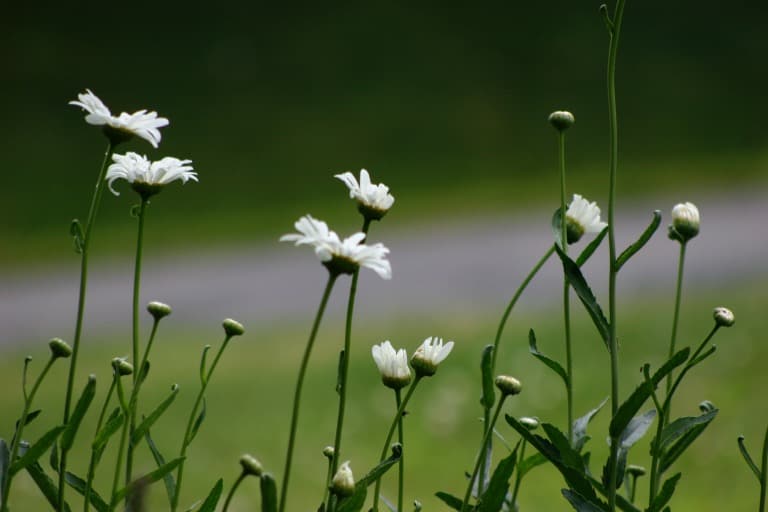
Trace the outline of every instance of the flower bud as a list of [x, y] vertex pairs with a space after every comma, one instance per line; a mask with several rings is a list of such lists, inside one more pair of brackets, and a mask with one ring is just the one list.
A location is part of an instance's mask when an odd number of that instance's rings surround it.
[[502, 392], [502, 395], [516, 395], [520, 393], [522, 389], [521, 383], [516, 379], [510, 376], [501, 375], [496, 377], [495, 382], [496, 387]]
[[696, 236], [699, 232], [700, 226], [700, 215], [696, 206], [693, 203], [687, 202], [675, 205], [672, 210], [672, 224], [670, 228], [670, 237], [675, 238], [684, 243]]
[[548, 118], [549, 123], [556, 129], [560, 132], [562, 132], [566, 130], [574, 124], [575, 120], [573, 114], [567, 111], [555, 111], [550, 114]]
[[342, 498], [351, 496], [354, 492], [355, 488], [355, 483], [353, 474], [349, 465], [350, 460], [343, 463], [334, 476], [332, 480], [330, 489], [333, 493]]
[[242, 324], [232, 319], [229, 318], [224, 320], [223, 324], [222, 324], [226, 334], [229, 337], [238, 336], [244, 334], [244, 328]]
[[414, 500], [414, 512], [419, 512], [421, 511], [423, 507], [421, 502], [418, 500]]
[[323, 450], [323, 455], [330, 460], [332, 460], [334, 456], [335, 451], [333, 446], [326, 446]]
[[262, 465], [256, 458], [249, 454], [245, 454], [241, 456], [240, 461], [239, 461], [243, 471], [243, 474], [248, 475], [259, 477], [262, 475], [263, 471]]
[[523, 417], [519, 419], [519, 423], [526, 427], [527, 430], [532, 431], [536, 430], [539, 426], [539, 420], [534, 417]]
[[133, 365], [126, 360], [119, 357], [117, 357], [112, 360], [112, 365], [116, 372], [121, 376], [127, 376], [132, 374], [134, 370]]
[[71, 356], [72, 352], [72, 348], [63, 340], [59, 338], [54, 338], [49, 341], [49, 347], [54, 358], [67, 358]]
[[153, 317], [157, 321], [171, 314], [172, 310], [170, 306], [161, 302], [155, 301], [151, 301], [147, 306], [147, 310]]
[[631, 464], [626, 467], [626, 473], [636, 478], [642, 476], [646, 474], [646, 470], [644, 467], [637, 465], [633, 465]]
[[705, 414], [713, 411], [717, 409], [715, 405], [710, 401], [708, 400], [703, 400], [699, 405], [699, 409], [703, 415], [704, 414]]
[[727, 308], [723, 307], [716, 307], [713, 312], [713, 316], [716, 324], [720, 327], [729, 327], [735, 324], [735, 318], [733, 312]]

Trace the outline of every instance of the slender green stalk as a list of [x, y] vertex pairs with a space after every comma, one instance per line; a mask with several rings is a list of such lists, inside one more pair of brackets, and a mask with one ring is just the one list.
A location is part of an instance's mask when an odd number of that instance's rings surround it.
[[516, 506], [517, 502], [517, 498], [522, 481], [522, 477], [519, 471], [520, 466], [524, 460], [525, 451], [527, 443], [523, 438], [521, 446], [520, 454], [518, 458], [517, 465], [515, 482], [511, 498], [511, 510], [517, 510]]
[[117, 505], [117, 495], [120, 478], [121, 469], [123, 464], [123, 459], [128, 432], [128, 424], [129, 406], [125, 399], [125, 396], [120, 377], [118, 375], [116, 382], [117, 393], [120, 405], [125, 416], [122, 430], [113, 479], [112, 491], [110, 497], [109, 512], [115, 509]]
[[[609, 233], [609, 342], [611, 365], [611, 399], [612, 417], [616, 414], [619, 404], [619, 375], [617, 333], [616, 300], [616, 288], [617, 266], [616, 262], [615, 209], [617, 173], [618, 163], [618, 129], [615, 79], [617, 54], [624, 9], [626, 0], [617, 0], [611, 28], [607, 70], [607, 80], [610, 134], [609, 170], [610, 175], [608, 217]], [[608, 488], [609, 512], [614, 512], [616, 508], [616, 487], [618, 466], [617, 462], [619, 443], [617, 438], [613, 437], [611, 441], [610, 452]]]
[[634, 503], [636, 494], [638, 476], [636, 475], [632, 475], [632, 479], [631, 488], [629, 495], [629, 499], [630, 503]]
[[761, 491], [758, 512], [766, 512], [766, 491], [768, 487], [768, 429], [767, 427], [763, 447], [762, 454], [760, 487]]
[[[402, 417], [406, 407], [418, 384], [421, 380], [423, 376], [417, 375], [410, 386], [398, 408], [388, 431], [379, 460], [379, 462], [383, 462], [386, 458], [395, 429], [402, 421]], [[381, 477], [376, 482], [373, 502], [371, 510], [377, 512], [381, 486]]]
[[[671, 359], [675, 352], [675, 349], [681, 300], [684, 266], [687, 243], [684, 241], [680, 243], [680, 249], [678, 265], [675, 303], [668, 359]], [[673, 371], [666, 376], [666, 391], [668, 397], [672, 386]], [[668, 422], [669, 414], [666, 419]]]
[[[487, 427], [479, 452], [477, 456], [475, 466], [472, 474], [469, 480], [468, 486], [462, 504], [461, 512], [466, 512], [469, 508], [469, 501], [471, 496], [471, 492], [475, 481], [478, 475], [481, 465], [484, 465], [486, 447], [489, 442], [495, 425], [505, 400], [508, 395], [503, 392], [501, 398], [499, 401], [491, 422]], [[478, 482], [478, 493], [480, 493], [482, 488]]]
[[[57, 357], [52, 355], [35, 382], [29, 395], [25, 397], [25, 402], [22, 414], [19, 420], [18, 427], [15, 433], [10, 449], [10, 457], [8, 461], [9, 467], [15, 462], [20, 446], [24, 430], [33, 400], [41, 384]], [[8, 498], [13, 477], [10, 471], [6, 469], [2, 485], [2, 504], [0, 504], [0, 511], [4, 512], [8, 512]]]
[[[73, 388], [76, 371], [82, 331], [86, 296], [88, 272], [88, 259], [90, 244], [92, 238], [94, 226], [104, 187], [104, 179], [110, 158], [116, 146], [110, 142], [107, 148], [96, 182], [89, 210], [81, 251], [81, 266], [77, 317], [70, 364], [64, 408], [63, 424], [67, 424], [69, 420], [73, 393]], [[58, 494], [58, 512], [64, 512], [65, 494], [65, 478], [67, 465], [68, 451], [63, 449], [60, 455]]]
[[[399, 475], [398, 473], [398, 492], [397, 511], [399, 512], [403, 511], [404, 477], [404, 449], [398, 464]], [[398, 423], [398, 441], [402, 447], [404, 445], [403, 422], [402, 415], [399, 416]], [[402, 402], [401, 397], [401, 390], [395, 388], [396, 406], [399, 411]]]
[[231, 489], [226, 498], [222, 512], [227, 512], [232, 499], [237, 489], [244, 479], [246, 478], [247, 474], [243, 471], [234, 483]]
[[331, 456], [328, 460], [328, 466], [325, 484], [324, 489], [324, 493], [322, 503], [329, 505], [324, 509], [330, 512], [331, 510], [330, 493], [330, 487], [333, 476], [332, 463], [333, 465], [333, 457]]
[[182, 443], [180, 454], [181, 461], [178, 467], [176, 481], [176, 490], [173, 497], [171, 511], [176, 512], [180, 496], [183, 478], [183, 472], [186, 459], [186, 451], [192, 440], [192, 432], [197, 415], [204, 398], [207, 387], [224, 351], [233, 335], [227, 334], [210, 366], [196, 398], [194, 405], [189, 416]]
[[139, 364], [139, 343], [140, 328], [139, 309], [143, 243], [143, 236], [146, 208], [148, 204], [148, 199], [142, 196], [138, 214], [138, 226], [136, 250], [133, 292], [132, 333], [132, 351], [133, 357], [132, 361], [135, 366], [135, 370], [133, 374], [133, 388], [129, 405], [130, 409], [130, 439], [127, 450], [126, 461], [126, 472], [125, 479], [126, 485], [132, 481], [133, 456], [134, 448], [132, 437], [136, 427], [136, 417], [138, 406], [138, 398], [139, 382], [142, 372], [144, 361]]
[[[359, 272], [359, 267], [352, 276], [347, 307], [344, 346], [344, 350], [341, 363], [339, 382], [339, 403], [334, 445], [334, 452], [332, 460], [332, 474], [335, 474], [338, 468], [340, 457], [341, 440], [345, 413], [347, 390], [347, 381], [350, 357], [351, 357], [351, 336], [352, 324]], [[371, 220], [366, 217], [361, 231], [367, 235]]]
[[[96, 462], [95, 451], [92, 449], [87, 472], [86, 488], [85, 486], [83, 508], [84, 512], [88, 512], [90, 507], [90, 496], [93, 484], [93, 480], [95, 476]], [[119, 373], [115, 370], [112, 382], [107, 394], [98, 419], [95, 431], [95, 435], [98, 435], [103, 425], [104, 420], [111, 398], [116, 386], [116, 380], [120, 378]]]
[[289, 440], [286, 456], [285, 468], [281, 491], [279, 506], [279, 512], [284, 512], [286, 506], [288, 486], [290, 477], [295, 440], [297, 429], [303, 383], [312, 349], [319, 327], [322, 318], [334, 284], [338, 275], [334, 273], [329, 273], [329, 277], [314, 321], [301, 363], [294, 395], [292, 416], [290, 429]]

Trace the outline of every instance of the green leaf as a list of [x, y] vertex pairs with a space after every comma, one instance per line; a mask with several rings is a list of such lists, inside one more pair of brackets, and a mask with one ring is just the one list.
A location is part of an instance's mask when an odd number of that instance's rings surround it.
[[367, 495], [367, 487], [362, 487], [360, 488], [356, 488], [354, 493], [350, 496], [341, 500], [335, 510], [337, 512], [358, 512], [363, 508]]
[[33, 445], [16, 461], [12, 461], [9, 470], [9, 475], [14, 475], [32, 463], [37, 461], [53, 444], [64, 429], [64, 426], [57, 426], [46, 433]]
[[678, 473], [665, 481], [660, 491], [648, 508], [645, 512], [659, 512], [667, 504], [674, 494], [677, 483], [683, 474]]
[[[65, 473], [65, 482], [82, 496], [85, 496], [86, 489], [87, 485], [86, 481], [70, 472]], [[107, 512], [108, 508], [108, 504], [103, 500], [93, 488], [91, 488], [89, 494], [89, 503], [99, 512]]]
[[551, 227], [553, 236], [555, 243], [558, 247], [562, 248], [562, 215], [561, 208], [557, 208], [553, 214], [551, 221]]
[[161, 479], [166, 475], [176, 469], [179, 464], [186, 458], [184, 457], [179, 457], [167, 463], [153, 471], [135, 480], [117, 492], [113, 499], [113, 504], [122, 500], [132, 492], [138, 485], [147, 485], [155, 482]]
[[123, 424], [125, 418], [120, 407], [118, 407], [113, 410], [108, 419], [96, 435], [92, 444], [92, 448], [94, 455], [94, 459], [95, 465], [97, 465], [111, 436], [117, 432]]
[[199, 373], [200, 380], [202, 385], [205, 386], [206, 380], [207, 380], [206, 375], [206, 360], [208, 351], [211, 349], [211, 345], [208, 344], [204, 346], [203, 351], [201, 357]]
[[76, 434], [85, 415], [95, 396], [96, 388], [96, 379], [94, 375], [91, 375], [71, 415], [61, 438], [61, 448], [62, 452], [67, 451], [72, 447]]
[[633, 418], [625, 428], [619, 439], [621, 449], [628, 449], [644, 436], [650, 426], [653, 422], [656, 416], [656, 409], [651, 409], [642, 415]]
[[276, 512], [278, 507], [277, 488], [275, 480], [272, 474], [267, 472], [262, 475], [260, 483], [262, 503], [262, 512]]
[[77, 254], [82, 254], [85, 239], [82, 227], [78, 219], [73, 219], [70, 226], [70, 234], [73, 238], [74, 248]]
[[[619, 509], [625, 512], [641, 512], [640, 509], [630, 502], [620, 494], [616, 493], [616, 504]], [[599, 481], [593, 477], [589, 475], [589, 479], [592, 484], [602, 495], [602, 496], [606, 496], [606, 492], [605, 489]]]
[[572, 260], [556, 245], [555, 247], [558, 255], [563, 263], [563, 267], [566, 278], [586, 309], [602, 338], [607, 348], [610, 350], [609, 340], [610, 336], [610, 328], [607, 320], [593, 293], [588, 285], [577, 264]]
[[215, 512], [216, 507], [223, 491], [223, 479], [219, 479], [214, 486], [198, 511], [199, 512]]
[[761, 470], [757, 466], [751, 457], [746, 448], [744, 444], [744, 436], [742, 435], [738, 437], [738, 443], [739, 449], [745, 461], [752, 471], [758, 480], [758, 482], [762, 482], [761, 475]]
[[567, 388], [569, 384], [569, 379], [566, 371], [559, 363], [545, 355], [538, 350], [535, 334], [533, 329], [529, 329], [529, 352], [560, 376]]
[[[0, 437], [0, 482], [5, 481], [5, 475], [7, 470], [9, 466], [10, 453], [7, 445], [5, 441]], [[0, 487], [0, 493], [2, 490]], [[0, 499], [2, 499], [1, 495]]]
[[[704, 431], [714, 418], [714, 416], [708, 421], [694, 426], [684, 434], [662, 454], [660, 458], [659, 469], [660, 474], [663, 474]], [[713, 412], [717, 412], [716, 408]]]
[[58, 449], [57, 444], [52, 445], [51, 453], [49, 459], [49, 463], [54, 472], [58, 473], [59, 469], [59, 464]]
[[[25, 421], [25, 426], [28, 425], [41, 414], [42, 410], [38, 409], [30, 412], [28, 414]], [[21, 419], [17, 420], [15, 424], [15, 428], [14, 432], [18, 432], [20, 421], [20, 420]]]
[[615, 265], [615, 270], [618, 272], [622, 266], [644, 246], [648, 242], [659, 226], [661, 221], [661, 213], [658, 209], [653, 212], [653, 217], [648, 227], [645, 229], [636, 242], [631, 245], [625, 250], [621, 254], [617, 259]]
[[149, 360], [145, 361], [139, 373], [138, 379], [138, 383], [140, 384], [144, 383], [144, 382], [148, 376], [150, 369], [151, 365]]
[[189, 438], [186, 442], [187, 445], [191, 444], [191, 443], [196, 436], [206, 416], [207, 406], [206, 400], [207, 399], [203, 398], [202, 403], [202, 408], [198, 416], [195, 421]]
[[573, 447], [576, 452], [581, 452], [584, 446], [589, 439], [587, 432], [588, 425], [591, 421], [604, 406], [607, 402], [609, 398], [605, 398], [597, 407], [591, 410], [583, 416], [574, 420], [572, 429], [573, 433], [573, 438], [572, 443]]
[[402, 455], [402, 446], [398, 443], [393, 444], [391, 449], [392, 453], [390, 457], [381, 462], [356, 483], [356, 487], [367, 487], [376, 481], [391, 468], [391, 466], [398, 462]]
[[[145, 437], [148, 446], [158, 467], [162, 467], [166, 464], [166, 460], [160, 452], [150, 435], [150, 431], [146, 431]], [[169, 501], [169, 503], [172, 507], [176, 489], [176, 483], [172, 473], [168, 472], [164, 477], [164, 483]]]
[[554, 426], [545, 422], [542, 427], [550, 440], [560, 453], [560, 457], [565, 465], [583, 472], [583, 461], [580, 455], [572, 447], [566, 435]]
[[711, 347], [694, 359], [689, 363], [688, 368], [692, 368], [700, 363], [706, 359], [714, 353], [717, 349], [717, 345], [712, 345]]
[[519, 465], [517, 469], [518, 471], [518, 475], [522, 478], [529, 472], [535, 468], [546, 463], [547, 459], [541, 453], [537, 453], [524, 459]]
[[488, 344], [483, 348], [481, 359], [481, 368], [482, 390], [481, 404], [484, 408], [489, 409], [492, 407], [495, 401], [494, 379], [492, 366], [493, 354], [493, 345]]
[[663, 450], [674, 441], [698, 425], [712, 421], [719, 411], [716, 409], [696, 417], [682, 417], [672, 422], [663, 429], [660, 438], [657, 448], [659, 450]]
[[480, 498], [477, 508], [478, 512], [496, 512], [501, 510], [509, 488], [509, 481], [514, 471], [517, 459], [517, 448], [509, 456], [501, 460], [492, 474], [489, 485]]
[[463, 502], [461, 499], [454, 496], [448, 493], [442, 492], [436, 492], [435, 496], [446, 504], [450, 508], [454, 510], [461, 511], [462, 506]]
[[136, 428], [131, 437], [131, 442], [134, 446], [138, 445], [143, 437], [174, 401], [178, 393], [179, 385], [173, 384], [170, 395], [157, 406]]
[[608, 233], [609, 229], [607, 226], [585, 247], [585, 248], [576, 260], [576, 264], [580, 267], [584, 265], [600, 245]]
[[566, 499], [574, 508], [578, 512], [604, 512], [608, 510], [607, 506], [599, 500], [591, 501], [572, 490], [563, 488], [562, 493]]
[[[45, 472], [40, 464], [36, 462], [33, 462], [26, 466], [26, 470], [32, 479], [41, 491], [53, 510], [59, 510], [58, 503], [58, 487], [53, 481]], [[65, 512], [71, 512], [70, 506], [65, 502], [63, 507]]]

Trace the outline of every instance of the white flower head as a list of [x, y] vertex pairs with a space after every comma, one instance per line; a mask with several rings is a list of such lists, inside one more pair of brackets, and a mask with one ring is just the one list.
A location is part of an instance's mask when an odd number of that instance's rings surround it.
[[411, 359], [411, 364], [416, 372], [417, 376], [431, 376], [436, 373], [438, 365], [449, 355], [453, 348], [454, 342], [450, 341], [444, 344], [442, 339], [437, 337], [428, 337], [415, 352]]
[[348, 188], [350, 192], [350, 197], [356, 200], [358, 204], [358, 209], [365, 218], [372, 220], [380, 220], [394, 204], [395, 199], [389, 192], [389, 187], [383, 184], [375, 184], [371, 183], [369, 174], [366, 169], [361, 169], [359, 182], [351, 171], [336, 175], [335, 177], [343, 182]]
[[411, 373], [408, 364], [408, 357], [405, 349], [400, 349], [396, 351], [388, 339], [379, 345], [372, 346], [372, 356], [381, 374], [382, 380], [385, 386], [394, 389], [400, 389], [408, 385], [411, 380]]
[[339, 497], [348, 497], [355, 493], [355, 484], [354, 477], [350, 465], [350, 461], [344, 461], [341, 465], [333, 477], [331, 484], [331, 491]]
[[686, 242], [694, 237], [699, 233], [700, 227], [700, 214], [698, 209], [693, 203], [688, 202], [675, 205], [672, 210], [672, 226], [670, 226], [670, 237], [677, 239], [682, 242]]
[[85, 93], [78, 94], [78, 101], [70, 101], [69, 104], [81, 107], [87, 112], [85, 119], [91, 125], [103, 126], [105, 133], [110, 140], [114, 144], [128, 140], [135, 135], [148, 141], [156, 149], [161, 139], [159, 128], [169, 125], [169, 120], [158, 116], [157, 112], [144, 110], [140, 110], [130, 114], [124, 112], [117, 116], [113, 116], [110, 111], [99, 98], [87, 89]]
[[133, 152], [129, 152], [123, 155], [115, 153], [112, 157], [114, 163], [109, 166], [105, 178], [110, 189], [116, 196], [120, 194], [111, 187], [116, 179], [123, 179], [130, 183], [135, 191], [145, 198], [160, 192], [163, 187], [172, 181], [180, 180], [185, 183], [189, 180], [198, 181], [197, 174], [192, 171], [191, 160], [182, 160], [172, 157], [166, 157], [158, 161], [152, 162], [143, 156]]
[[368, 267], [384, 279], [391, 279], [391, 269], [390, 262], [385, 258], [390, 250], [380, 243], [369, 245], [362, 243], [367, 235], [359, 231], [342, 241], [335, 232], [330, 230], [325, 222], [315, 219], [310, 214], [300, 218], [294, 225], [298, 232], [281, 236], [280, 241], [293, 242], [297, 245], [309, 245], [313, 246], [318, 257], [332, 274], [352, 274], [360, 267]]
[[596, 202], [590, 202], [578, 194], [574, 194], [573, 199], [566, 211], [566, 219], [567, 241], [570, 244], [577, 242], [585, 233], [599, 233], [608, 225], [600, 219], [601, 211]]

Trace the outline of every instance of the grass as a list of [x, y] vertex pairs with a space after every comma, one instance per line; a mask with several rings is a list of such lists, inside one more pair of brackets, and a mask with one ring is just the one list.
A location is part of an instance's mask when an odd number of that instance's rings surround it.
[[[453, 317], [416, 318], [405, 315], [396, 322], [375, 322], [355, 329], [349, 403], [342, 459], [351, 459], [353, 470], [358, 477], [374, 464], [394, 409], [393, 393], [381, 385], [370, 355], [370, 346], [386, 338], [412, 351], [425, 336], [438, 335], [456, 340], [456, 349], [434, 377], [425, 381], [414, 397], [406, 423], [406, 504], [418, 498], [428, 510], [442, 509], [433, 492], [443, 490], [461, 496], [465, 486], [464, 472], [470, 469], [480, 437], [479, 356], [481, 348], [493, 338], [497, 311], [484, 311]], [[758, 391], [765, 388], [764, 362], [768, 356], [768, 347], [761, 341], [768, 325], [762, 311], [768, 299], [762, 282], [744, 287], [704, 291], [683, 306], [679, 345], [693, 345], [705, 335], [711, 324], [711, 306], [725, 304], [735, 309], [737, 325], [717, 335], [718, 354], [694, 372], [682, 389], [674, 408], [676, 415], [696, 415], [699, 401], [709, 399], [722, 410], [712, 426], [672, 470], [685, 472], [673, 505], [677, 512], [721, 509], [752, 510], [758, 489], [737, 452], [736, 437], [743, 432], [753, 452], [757, 450], [766, 421], [764, 399]], [[204, 497], [218, 476], [223, 476], [227, 490], [238, 473], [237, 457], [246, 452], [254, 454], [280, 481], [296, 369], [310, 322], [309, 317], [287, 325], [249, 326], [245, 336], [236, 339], [224, 357], [208, 393], [208, 416], [189, 453], [182, 507]], [[335, 373], [343, 326], [340, 319], [331, 318], [322, 327], [306, 384], [289, 510], [315, 509], [321, 498], [326, 465], [321, 450], [332, 442], [336, 410]], [[558, 310], [533, 310], [523, 302], [507, 330], [499, 359], [499, 371], [519, 377], [525, 390], [506, 406], [505, 412], [516, 416], [534, 415], [563, 427], [565, 395], [557, 378], [527, 353], [527, 329], [535, 327], [542, 351], [562, 359], [561, 327]], [[178, 453], [180, 438], [196, 389], [199, 354], [205, 343], [219, 344], [222, 332], [215, 326], [179, 328], [170, 316], [154, 353], [153, 366], [142, 400], [145, 410], [162, 400], [174, 382], [182, 387], [176, 402], [154, 428], [153, 435], [167, 459]], [[671, 297], [637, 297], [621, 306], [622, 393], [624, 397], [640, 380], [639, 367], [646, 361], [658, 367], [667, 350]], [[583, 413], [608, 396], [608, 354], [580, 310], [575, 316], [576, 410]], [[21, 362], [26, 352], [17, 349], [5, 352], [0, 365], [0, 431], [7, 434], [21, 407], [19, 388]], [[527, 478], [521, 494], [522, 510], [568, 510], [559, 494], [563, 481], [550, 467], [539, 468]], [[108, 386], [110, 358], [128, 352], [127, 332], [104, 339], [86, 339], [79, 388], [88, 372], [96, 373], [101, 394]], [[45, 413], [28, 428], [29, 438], [35, 439], [60, 418], [61, 384], [65, 379], [65, 365], [58, 364], [42, 388], [38, 405]], [[14, 510], [44, 510], [39, 493], [25, 475], [16, 480], [12, 498]], [[608, 452], [604, 440], [609, 415], [603, 410], [590, 429], [593, 471], [598, 472]], [[93, 434], [93, 410], [82, 430], [71, 466], [79, 475], [85, 472], [87, 439]], [[246, 481], [236, 502], [237, 511], [258, 506], [258, 491], [255, 481]], [[648, 440], [644, 439], [631, 452], [629, 462], [649, 466]], [[111, 478], [112, 460], [106, 456], [96, 482], [103, 493]], [[151, 510], [164, 510], [164, 489], [159, 483], [150, 491]], [[33, 376], [47, 356], [46, 347], [31, 347]], [[138, 452], [138, 469], [148, 471], [154, 466], [144, 446]], [[510, 427], [500, 424], [499, 431], [511, 444], [517, 440]], [[395, 479], [389, 474], [384, 487], [385, 496], [393, 497]], [[640, 499], [647, 493], [647, 480], [641, 480]]]

